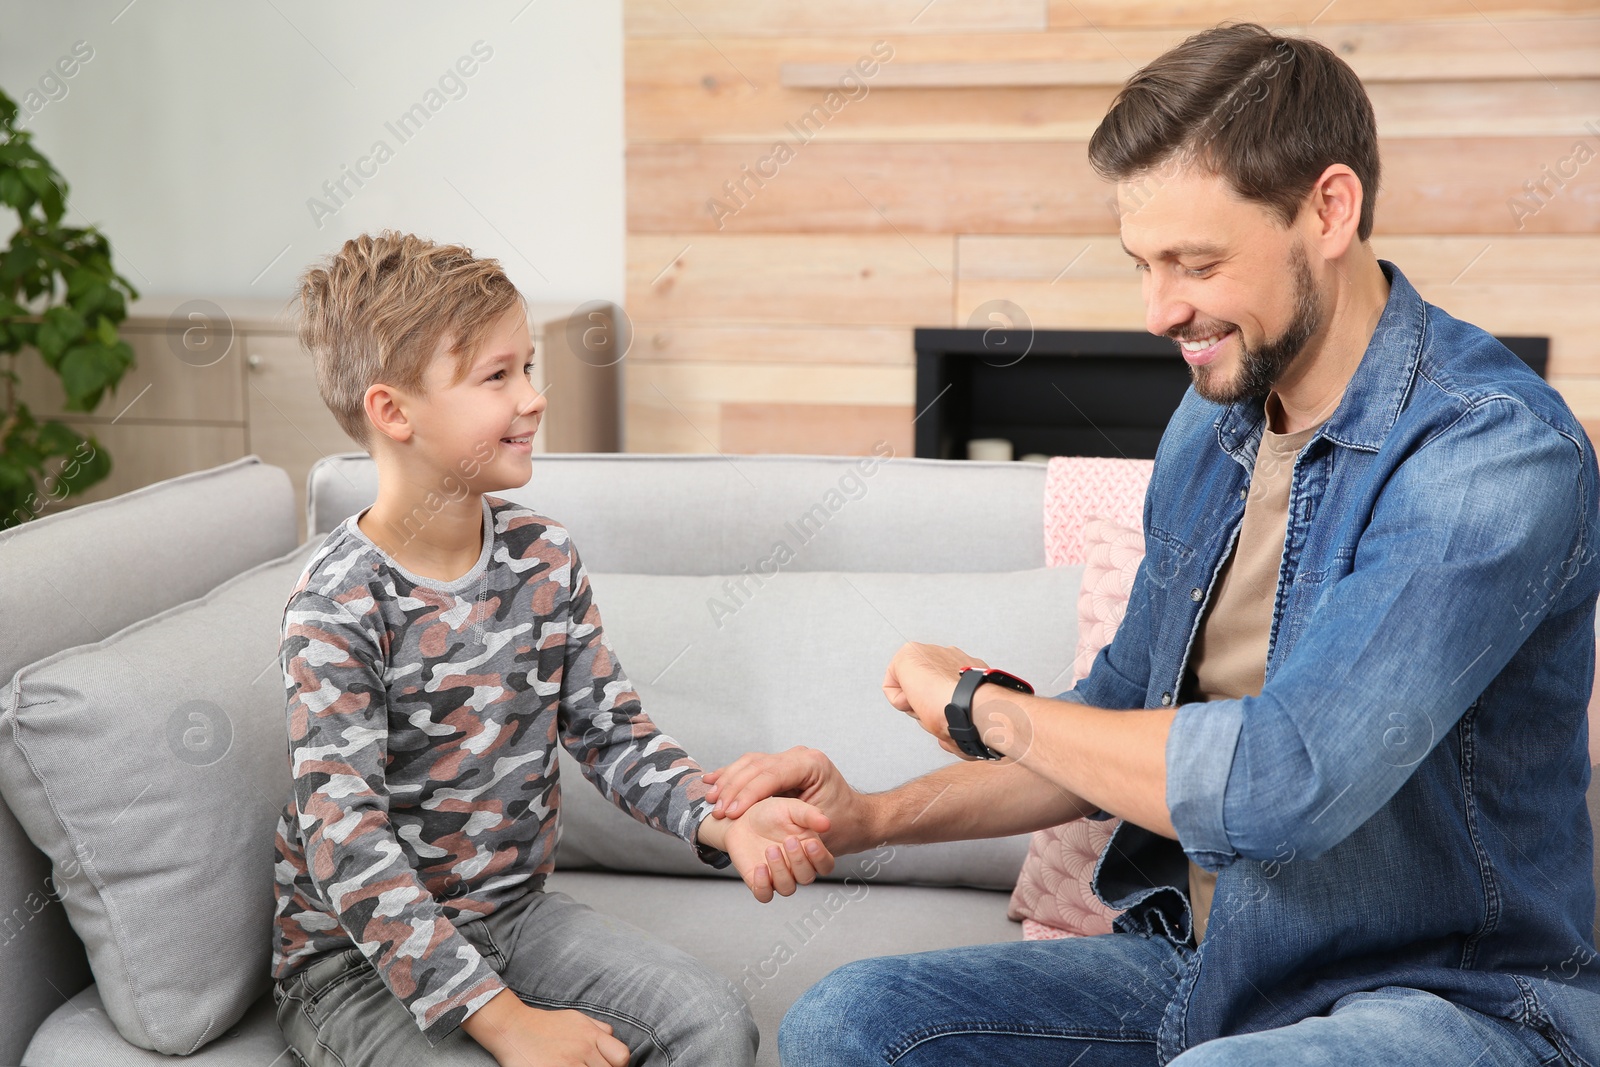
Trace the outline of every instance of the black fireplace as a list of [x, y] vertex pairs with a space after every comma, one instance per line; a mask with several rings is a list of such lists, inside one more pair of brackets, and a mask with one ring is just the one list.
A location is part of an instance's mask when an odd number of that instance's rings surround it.
[[[915, 455], [924, 458], [966, 458], [969, 439], [995, 437], [1011, 440], [1015, 456], [1029, 454], [1153, 458], [1162, 432], [1192, 379], [1172, 340], [1138, 331], [919, 328], [913, 333], [917, 359]], [[1497, 338], [1544, 377], [1550, 344], [1546, 337], [1501, 337]]]

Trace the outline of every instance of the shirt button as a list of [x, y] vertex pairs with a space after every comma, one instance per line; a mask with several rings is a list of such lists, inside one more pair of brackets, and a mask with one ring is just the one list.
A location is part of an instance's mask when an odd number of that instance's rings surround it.
[[1190, 595], [1191, 600], [1195, 602], [1199, 602], [1203, 596], [1202, 588], [1196, 587], [1191, 590]]
[[1161, 697], [1161, 703], [1164, 705], [1170, 705], [1172, 702], [1172, 696], [1170, 692], [1164, 692]]
[[1247, 497], [1247, 489], [1242, 487], [1239, 491], [1239, 499], [1244, 501]]

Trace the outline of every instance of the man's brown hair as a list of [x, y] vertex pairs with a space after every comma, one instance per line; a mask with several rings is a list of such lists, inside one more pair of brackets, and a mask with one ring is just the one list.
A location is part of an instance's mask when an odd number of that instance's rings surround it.
[[1371, 234], [1380, 169], [1375, 117], [1370, 101], [1356, 73], [1326, 46], [1306, 38], [1277, 35], [1255, 23], [1224, 24], [1189, 37], [1129, 77], [1089, 141], [1089, 160], [1100, 177], [1122, 183], [1149, 172], [1193, 164], [1224, 178], [1241, 197], [1266, 205], [1285, 226], [1292, 222], [1315, 181], [1331, 163], [1347, 164], [1360, 180], [1363, 193], [1357, 237], [1364, 242]]
[[526, 302], [494, 258], [475, 258], [468, 247], [441, 244], [415, 235], [386, 230], [376, 235], [364, 234], [346, 241], [340, 250], [308, 268], [299, 280], [298, 340], [313, 355], [320, 395], [344, 431], [370, 452], [372, 430], [364, 409], [364, 394], [373, 383], [390, 385], [418, 395], [424, 393], [424, 376], [433, 352], [444, 337], [454, 338], [448, 350], [456, 359], [451, 386], [463, 380], [486, 333], [501, 315]]

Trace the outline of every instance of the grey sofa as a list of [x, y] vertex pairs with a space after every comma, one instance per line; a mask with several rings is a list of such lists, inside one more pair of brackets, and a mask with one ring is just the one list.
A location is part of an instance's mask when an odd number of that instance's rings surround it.
[[[326, 532], [376, 498], [376, 470], [364, 452], [319, 461], [308, 480], [308, 541], [295, 545], [296, 507], [286, 473], [251, 457], [39, 520], [0, 536], [0, 678], [12, 679], [0, 716], [0, 1065], [157, 1064], [169, 1059], [148, 1047], [178, 1040], [164, 1022], [211, 1003], [189, 1061], [255, 1067], [286, 1063], [268, 991], [271, 831], [287, 787], [281, 672], [273, 670], [282, 603], [306, 558]], [[807, 744], [826, 749], [859, 788], [883, 789], [949, 760], [912, 722], [890, 709], [878, 689], [886, 659], [904, 639], [952, 643], [1031, 678], [1043, 693], [1067, 688], [1081, 567], [1044, 568], [1040, 466], [891, 459], [862, 472], [862, 461], [830, 457], [537, 456], [529, 485], [504, 494], [566, 524], [586, 565], [611, 642], [652, 717], [709, 767], [748, 750]], [[643, 927], [726, 973], [743, 991], [764, 1033], [760, 1062], [776, 1064], [776, 1026], [793, 998], [836, 965], [859, 957], [1020, 938], [1005, 905], [1026, 850], [1025, 838], [882, 850], [845, 860], [830, 879], [763, 907], [738, 883], [613, 808], [566, 762], [562, 840], [549, 886]], [[198, 705], [227, 727], [225, 740], [183, 729]], [[1600, 781], [1590, 781], [1590, 816], [1600, 824]], [[59, 857], [54, 868], [23, 826]]]
[[[310, 552], [334, 526], [376, 498], [376, 468], [364, 452], [324, 458], [308, 479], [308, 541], [295, 545], [295, 501], [286, 474], [253, 456], [42, 519], [0, 536], [0, 674], [13, 694], [45, 687], [75, 713], [35, 724], [36, 706], [8, 710], [0, 734], [0, 1065], [156, 1064], [167, 1057], [119, 1037], [119, 1026], [140, 1028], [157, 1048], [164, 1021], [219, 995], [243, 1012], [216, 1012], [188, 1060], [265, 1067], [283, 1053], [269, 994], [271, 832], [287, 786], [281, 671], [273, 670], [282, 603]], [[881, 696], [886, 659], [905, 639], [952, 643], [1034, 679], [1043, 692], [1067, 688], [1081, 567], [1044, 569], [1041, 466], [953, 462], [806, 457], [554, 455], [536, 458], [530, 484], [505, 494], [566, 524], [589, 572], [608, 635], [653, 718], [708, 767], [747, 751], [810, 744], [827, 750], [858, 787], [882, 790], [950, 759]], [[703, 867], [679, 841], [651, 832], [611, 806], [566, 762], [562, 838], [550, 887], [642, 926], [721, 970], [742, 989], [762, 1029], [761, 1063], [776, 1064], [776, 1026], [793, 998], [835, 966], [858, 957], [1021, 938], [1005, 907], [1028, 844], [1025, 838], [882, 850], [845, 860], [830, 879], [763, 907], [732, 876]], [[226, 746], [185, 752], [165, 703], [200, 692], [230, 728]], [[171, 865], [199, 870], [166, 871], [140, 835], [165, 834], [178, 824]], [[153, 878], [185, 878], [180, 912], [149, 888]], [[28, 836], [44, 837], [65, 824], [56, 869]], [[216, 891], [235, 883], [217, 916]]]

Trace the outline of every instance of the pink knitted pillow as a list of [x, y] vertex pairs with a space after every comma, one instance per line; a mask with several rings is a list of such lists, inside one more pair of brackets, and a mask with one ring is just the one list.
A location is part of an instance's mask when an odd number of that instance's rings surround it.
[[1087, 520], [1094, 515], [1128, 526], [1139, 527], [1142, 521], [1143, 504], [1153, 469], [1153, 460], [1101, 457], [1058, 456], [1050, 459], [1047, 466], [1044, 505], [1044, 526], [1046, 566], [1074, 565], [1085, 562], [1089, 539]]
[[1092, 515], [1084, 523], [1085, 567], [1078, 605], [1079, 638], [1073, 668], [1073, 685], [1087, 675], [1094, 658], [1100, 649], [1111, 642], [1125, 613], [1136, 573], [1145, 551], [1142, 529], [1129, 527]]
[[[1588, 718], [1589, 732], [1588, 741], [1591, 763], [1600, 773], [1600, 683], [1592, 689], [1588, 709]], [[1597, 639], [1597, 661], [1600, 661], [1600, 639]], [[1596, 682], [1600, 682], [1599, 675]]]
[[[1010, 918], [1023, 920], [1026, 941], [1109, 932], [1116, 912], [1101, 903], [1090, 888], [1095, 863], [1120, 820], [1077, 820], [1035, 833], [1007, 912]], [[1125, 612], [1135, 575], [1144, 553], [1143, 531], [1098, 517], [1087, 517], [1083, 524], [1084, 572], [1079, 601], [1079, 640], [1074, 663], [1073, 685], [1086, 675], [1096, 653], [1113, 638]]]

